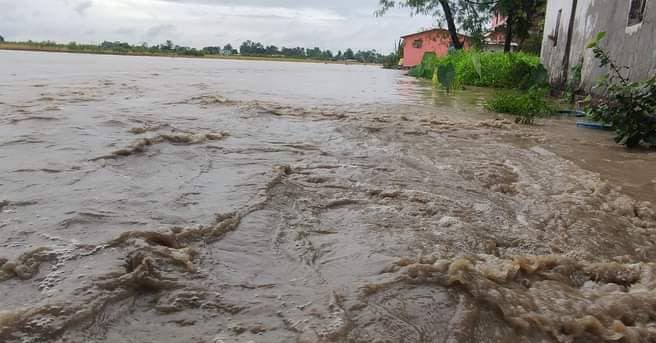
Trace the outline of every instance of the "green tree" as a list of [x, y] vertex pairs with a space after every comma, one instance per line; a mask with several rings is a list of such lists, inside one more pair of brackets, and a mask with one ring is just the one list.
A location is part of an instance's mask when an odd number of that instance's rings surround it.
[[333, 59], [333, 55], [332, 51], [328, 50], [326, 50], [322, 52], [321, 59], [328, 60], [329, 60]]
[[202, 51], [205, 54], [209, 54], [214, 55], [219, 54], [222, 52], [222, 48], [219, 46], [209, 46], [203, 48]]
[[270, 45], [265, 48], [265, 53], [268, 55], [276, 55], [280, 54], [280, 51], [278, 47], [274, 45]]
[[505, 26], [505, 39], [504, 52], [510, 52], [513, 39], [517, 37], [522, 43], [529, 38], [532, 31], [540, 31], [543, 24], [542, 17], [544, 17], [546, 10], [546, 0], [497, 0], [494, 5], [494, 8], [507, 18]]
[[1, 43], [5, 41], [4, 37], [0, 35], [0, 43]]
[[463, 49], [463, 42], [459, 40], [457, 23], [459, 23], [462, 29], [471, 33], [479, 33], [483, 31], [483, 27], [488, 17], [489, 9], [494, 5], [494, 1], [479, 0], [480, 2], [473, 0], [380, 0], [380, 9], [375, 13], [380, 16], [383, 15], [390, 9], [396, 7], [409, 8], [416, 14], [432, 15], [440, 21], [446, 21], [448, 31], [451, 37], [453, 48], [458, 49]]
[[347, 60], [351, 60], [355, 58], [355, 55], [352, 49], [350, 48], [348, 48], [343, 54], [343, 59]]
[[323, 51], [319, 47], [315, 47], [310, 49], [306, 49], [306, 54], [308, 58], [315, 59], [320, 59]]
[[240, 45], [239, 51], [241, 55], [247, 55], [252, 53], [253, 49], [254, 42], [247, 40]]
[[504, 51], [510, 51], [513, 38], [516, 37], [523, 41], [529, 37], [532, 30], [539, 29], [540, 21], [540, 16], [544, 16], [547, 0], [380, 0], [380, 8], [375, 14], [382, 15], [391, 8], [396, 7], [409, 8], [416, 14], [432, 15], [437, 18], [439, 22], [446, 21], [454, 49], [461, 49], [463, 45], [457, 34], [459, 28], [470, 34], [474, 45], [482, 45], [485, 27], [493, 10], [497, 10], [508, 19], [505, 26], [506, 33]]
[[258, 42], [254, 42], [250, 40], [246, 40], [248, 41], [243, 42], [239, 50], [240, 54], [245, 55], [261, 55], [266, 53], [266, 49], [262, 43]]

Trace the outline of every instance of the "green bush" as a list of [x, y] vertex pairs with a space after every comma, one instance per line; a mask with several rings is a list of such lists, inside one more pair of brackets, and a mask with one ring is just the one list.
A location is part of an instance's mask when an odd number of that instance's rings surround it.
[[503, 88], [520, 88], [525, 89], [546, 84], [546, 71], [540, 63], [538, 56], [520, 52], [516, 53], [481, 52], [471, 51], [457, 51], [440, 58], [436, 57], [434, 53], [426, 53], [421, 64], [411, 70], [410, 75], [429, 79], [433, 77], [435, 69], [441, 65], [454, 64], [456, 72], [455, 84], [486, 87]]
[[656, 147], [656, 77], [646, 81], [610, 86], [608, 93], [608, 98], [603, 100], [591, 107], [590, 111], [593, 119], [613, 126], [616, 133], [615, 139], [617, 143], [625, 145], [630, 148], [634, 148], [643, 144], [652, 147]]
[[536, 118], [550, 116], [556, 112], [556, 108], [547, 101], [547, 89], [534, 89], [527, 91], [520, 91], [514, 90], [498, 91], [486, 104], [486, 108], [493, 111], [501, 113], [505, 113], [517, 116], [516, 122], [523, 124], [533, 124]]
[[638, 82], [631, 82], [621, 73], [628, 67], [621, 67], [615, 64], [606, 51], [599, 47], [600, 40], [604, 38], [605, 32], [600, 32], [594, 40], [589, 43], [588, 48], [592, 48], [596, 58], [600, 60], [600, 67], [609, 67], [609, 73], [603, 78], [598, 86], [605, 88], [607, 92], [606, 97], [590, 107], [590, 112], [593, 119], [612, 125], [616, 132], [615, 142], [625, 145], [630, 149], [644, 144], [652, 147], [656, 147], [656, 76], [647, 80]]
[[409, 71], [409, 75], [420, 78], [432, 79], [439, 60], [438, 61], [437, 55], [433, 52], [426, 52], [423, 56], [421, 63], [413, 68]]

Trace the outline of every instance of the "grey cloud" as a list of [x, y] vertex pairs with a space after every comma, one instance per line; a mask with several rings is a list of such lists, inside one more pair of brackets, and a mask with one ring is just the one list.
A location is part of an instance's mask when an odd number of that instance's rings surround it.
[[224, 6], [243, 6], [266, 7], [310, 8], [331, 9], [342, 11], [365, 8], [374, 10], [378, 3], [378, 0], [360, 0], [356, 1], [350, 0], [333, 0], [329, 1], [323, 0], [280, 0], [276, 1], [266, 0], [162, 0], [164, 1], [185, 4], [198, 4]]
[[87, 1], [84, 1], [75, 6], [75, 10], [79, 15], [83, 16], [88, 9], [93, 6], [93, 1], [91, 0]]
[[145, 33], [145, 41], [154, 42], [160, 40], [167, 39], [171, 39], [176, 30], [176, 26], [171, 24], [161, 24], [163, 25], [158, 25], [148, 28]]
[[134, 35], [136, 33], [136, 29], [133, 28], [121, 27], [116, 30], [115, 31], [116, 34], [128, 36]]
[[221, 6], [242, 6], [265, 7], [273, 8], [277, 7], [290, 8], [299, 8], [329, 10], [342, 15], [347, 15], [353, 17], [372, 17], [379, 6], [379, 0], [284, 0], [192, 0], [162, 0], [162, 1], [179, 4]]
[[[52, 40], [64, 42], [73, 41], [92, 43], [120, 40], [136, 44], [144, 41], [155, 45], [169, 39], [178, 44], [199, 47], [230, 43], [235, 46], [248, 39], [278, 46], [290, 46], [319, 47], [336, 51], [350, 47], [356, 49], [375, 49], [386, 52], [391, 50], [396, 40], [402, 35], [433, 24], [432, 18], [419, 16], [411, 17], [407, 10], [396, 10], [381, 18], [374, 17], [373, 13], [378, 7], [378, 0], [92, 0], [31, 0], [27, 1], [0, 0], [0, 33], [14, 40]], [[37, 19], [33, 15], [36, 10], [42, 14]]]

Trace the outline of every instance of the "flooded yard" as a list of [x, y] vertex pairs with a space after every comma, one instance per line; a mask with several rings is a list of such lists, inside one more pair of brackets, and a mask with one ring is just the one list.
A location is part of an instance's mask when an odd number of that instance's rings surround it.
[[486, 90], [472, 89], [449, 95], [397, 72], [366, 66], [0, 52], [0, 141], [0, 342], [19, 342], [589, 342], [610, 341], [639, 342], [656, 340], [656, 211], [656, 153], [627, 151], [613, 143], [611, 133], [576, 129], [572, 119], [548, 119], [535, 126], [515, 125], [511, 118], [483, 111]]

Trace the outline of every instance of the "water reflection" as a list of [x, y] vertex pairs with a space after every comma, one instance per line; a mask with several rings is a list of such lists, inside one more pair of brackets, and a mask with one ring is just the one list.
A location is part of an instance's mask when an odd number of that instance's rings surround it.
[[397, 82], [398, 92], [402, 102], [410, 104], [420, 104], [431, 105], [443, 108], [448, 108], [460, 111], [472, 111], [479, 112], [484, 111], [485, 102], [494, 90], [484, 88], [467, 86], [463, 89], [448, 92], [439, 85], [435, 85], [429, 80], [423, 80], [406, 76], [401, 78]]

